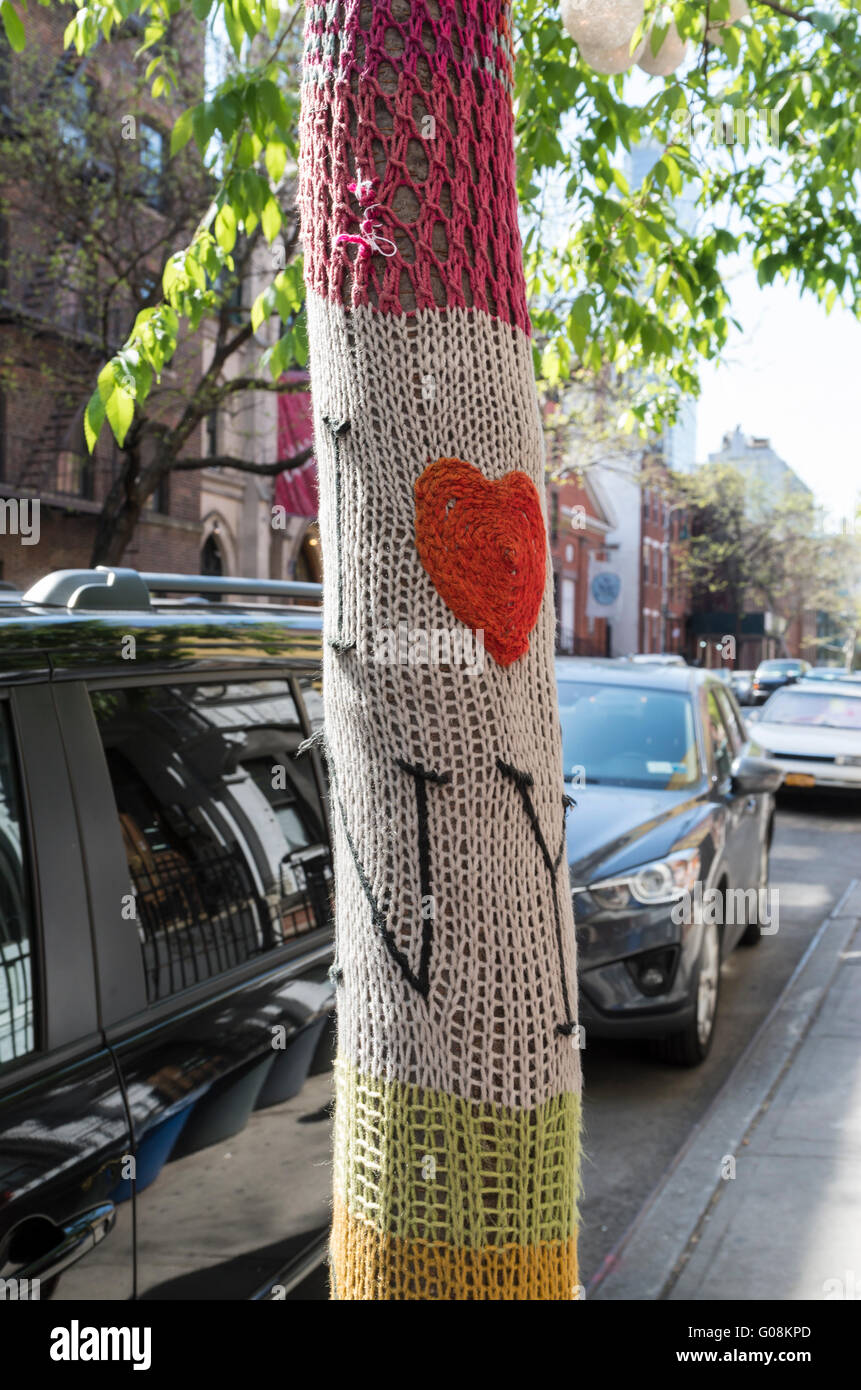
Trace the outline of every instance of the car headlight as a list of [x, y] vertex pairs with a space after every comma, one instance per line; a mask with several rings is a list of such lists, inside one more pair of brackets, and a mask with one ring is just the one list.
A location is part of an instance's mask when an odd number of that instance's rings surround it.
[[700, 855], [697, 849], [685, 849], [672, 852], [664, 858], [647, 863], [615, 878], [602, 880], [588, 886], [590, 895], [600, 907], [611, 910], [620, 910], [632, 903], [647, 906], [676, 901], [686, 892], [692, 892], [700, 873]]

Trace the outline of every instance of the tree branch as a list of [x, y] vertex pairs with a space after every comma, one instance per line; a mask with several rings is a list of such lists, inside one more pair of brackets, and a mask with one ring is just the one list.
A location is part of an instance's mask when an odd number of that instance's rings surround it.
[[201, 458], [180, 458], [173, 463], [171, 471], [188, 471], [206, 468], [231, 468], [243, 472], [266, 476], [274, 476], [282, 472], [290, 472], [299, 469], [313, 457], [314, 451], [313, 446], [309, 446], [297, 454], [270, 464], [261, 464], [230, 455], [217, 455]]
[[811, 24], [813, 23], [813, 16], [806, 13], [787, 8], [778, 3], [777, 0], [756, 0], [757, 3], [763, 4], [779, 15], [798, 21], [802, 21]]

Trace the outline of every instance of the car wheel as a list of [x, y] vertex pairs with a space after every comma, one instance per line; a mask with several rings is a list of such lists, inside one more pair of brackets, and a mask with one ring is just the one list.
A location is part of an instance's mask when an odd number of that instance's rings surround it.
[[713, 923], [704, 925], [700, 954], [697, 962], [695, 987], [696, 1009], [694, 1016], [684, 1029], [654, 1042], [654, 1052], [660, 1058], [675, 1065], [691, 1067], [700, 1065], [709, 1054], [715, 1026], [720, 984], [720, 943], [717, 926]]
[[[760, 863], [758, 888], [763, 891], [767, 890], [769, 875], [769, 856], [771, 833], [771, 824], [769, 826], [760, 849]], [[759, 894], [757, 894], [757, 907], [754, 920], [747, 923], [745, 930], [739, 940], [739, 944], [748, 947], [756, 945], [760, 942], [762, 936], [758, 910]]]

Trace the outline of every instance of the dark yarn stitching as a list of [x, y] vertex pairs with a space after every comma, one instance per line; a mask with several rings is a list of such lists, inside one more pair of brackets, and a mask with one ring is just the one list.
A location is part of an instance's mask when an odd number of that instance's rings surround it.
[[556, 1025], [556, 1033], [562, 1036], [571, 1036], [577, 1027], [573, 1017], [566, 978], [558, 888], [558, 872], [565, 849], [565, 818], [570, 798], [563, 796], [563, 821], [560, 847], [555, 860], [551, 856], [542, 832], [530, 794], [534, 781], [533, 776], [496, 757], [496, 766], [500, 773], [515, 785], [538, 844], [539, 849], [550, 877], [555, 924], [555, 930], [560, 969], [562, 995], [566, 1021]]
[[334, 455], [336, 546], [337, 638], [329, 640], [329, 646], [335, 651], [341, 654], [355, 647], [355, 641], [345, 642], [343, 634], [343, 611], [342, 508], [342, 495], [340, 441], [342, 436], [349, 431], [351, 422], [347, 419], [337, 420], [333, 417], [323, 416], [323, 422], [332, 435]]
[[[419, 854], [420, 898], [422, 903], [431, 896], [431, 862], [428, 819], [427, 784], [444, 785], [451, 783], [451, 773], [440, 773], [427, 769], [421, 764], [411, 764], [398, 757], [395, 762], [403, 771], [414, 777], [416, 790]], [[422, 919], [422, 935], [419, 968], [420, 992], [427, 998], [430, 986], [429, 972], [433, 945], [433, 929], [434, 913]]]
[[[433, 918], [423, 919], [421, 948], [418, 974], [414, 972], [405, 953], [398, 947], [394, 934], [388, 926], [388, 907], [382, 908], [376, 898], [347, 825], [345, 809], [336, 790], [330, 762], [333, 798], [338, 807], [347, 842], [362, 888], [371, 910], [372, 925], [380, 936], [389, 954], [406, 980], [423, 999], [427, 1000], [430, 988], [430, 963], [433, 941]], [[417, 814], [419, 824], [420, 868], [420, 881], [423, 896], [430, 896], [430, 852], [429, 847], [426, 784], [445, 785], [451, 781], [451, 774], [426, 770], [420, 765], [411, 765], [400, 759], [396, 759], [396, 764], [416, 778]]]

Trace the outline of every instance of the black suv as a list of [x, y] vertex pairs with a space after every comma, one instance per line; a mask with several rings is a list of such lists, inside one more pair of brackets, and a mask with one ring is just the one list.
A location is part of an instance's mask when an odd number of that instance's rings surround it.
[[[0, 594], [0, 1287], [6, 1297], [224, 1299], [282, 1298], [321, 1260], [328, 1234], [333, 1013], [330, 844], [323, 773], [315, 746], [302, 748], [321, 722], [319, 588], [312, 585], [115, 571], [59, 571], [22, 595]], [[227, 593], [279, 599], [280, 603], [224, 602]]]

